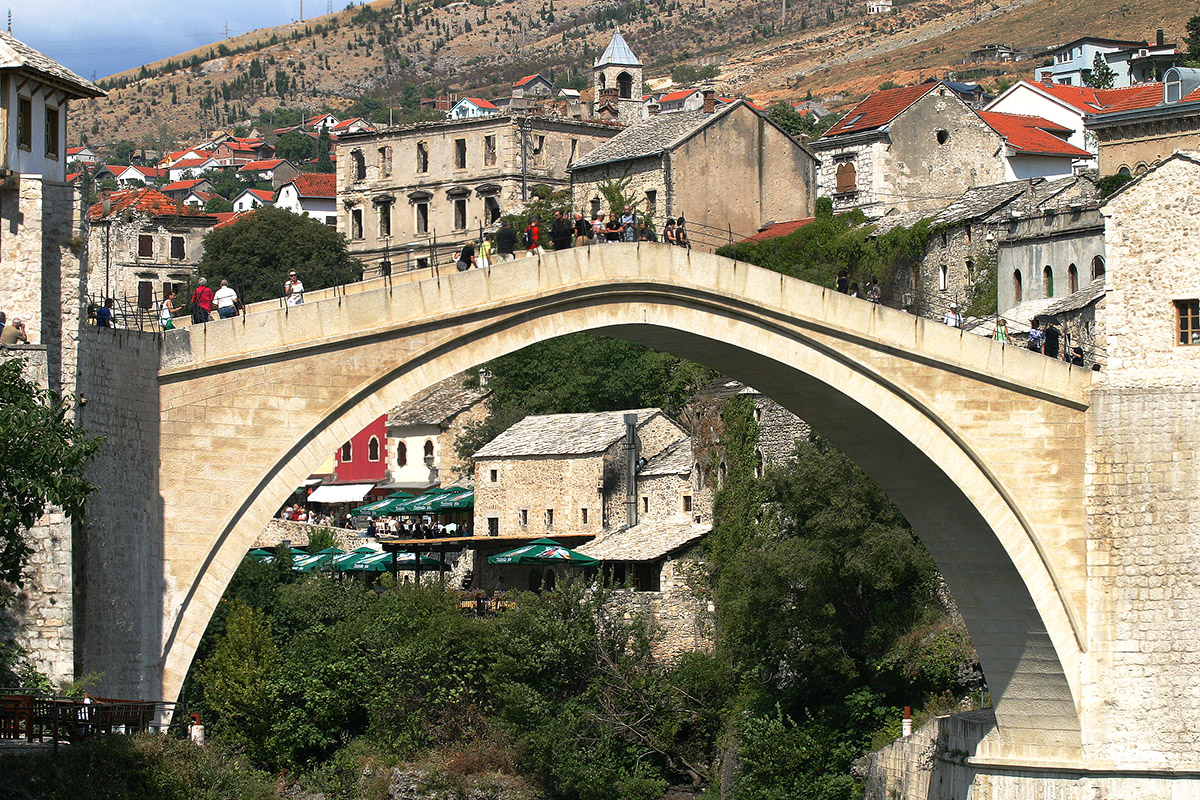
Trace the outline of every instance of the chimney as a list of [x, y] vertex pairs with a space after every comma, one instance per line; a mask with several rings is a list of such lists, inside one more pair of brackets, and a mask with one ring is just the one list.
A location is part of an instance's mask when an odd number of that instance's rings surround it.
[[657, 101], [652, 101], [648, 106], [648, 111], [650, 116], [655, 116], [659, 114], [661, 109], [660, 105]]
[[600, 90], [600, 95], [602, 99], [609, 99], [616, 100], [618, 96], [618, 87], [610, 87], [608, 88], [604, 88]]
[[636, 492], [636, 475], [638, 455], [636, 427], [638, 422], [638, 415], [634, 413], [626, 413], [623, 417], [626, 429], [626, 507], [627, 511], [626, 522], [626, 527], [632, 527], [637, 524], [638, 510]]
[[715, 112], [715, 90], [711, 88], [706, 88], [702, 90], [703, 100], [702, 111], [707, 114], [711, 114]]
[[1156, 29], [1156, 47], [1162, 48], [1165, 44], [1165, 34], [1163, 28], [1160, 27]]

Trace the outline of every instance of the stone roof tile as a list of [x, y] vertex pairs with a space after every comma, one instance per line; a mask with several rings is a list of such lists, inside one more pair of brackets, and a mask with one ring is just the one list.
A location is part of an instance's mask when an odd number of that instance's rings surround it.
[[669, 445], [649, 460], [638, 472], [638, 477], [651, 477], [665, 475], [687, 475], [691, 473], [695, 463], [691, 438], [686, 436]]
[[656, 560], [698, 541], [711, 531], [711, 525], [694, 524], [689, 520], [647, 520], [629, 528], [624, 528], [603, 535], [576, 549], [580, 552], [603, 561], [623, 561], [644, 562]]
[[569, 166], [569, 171], [615, 162], [654, 156], [669, 150], [678, 142], [688, 137], [720, 114], [708, 113], [699, 110], [657, 115], [637, 125], [627, 128]]
[[475, 453], [475, 459], [526, 456], [562, 456], [592, 454], [602, 452], [625, 435], [624, 414], [637, 413], [639, 429], [654, 417], [663, 414], [657, 407], [592, 413], [530, 416], [512, 426]]
[[465, 386], [466, 373], [462, 373], [446, 379], [420, 392], [407, 402], [397, 406], [389, 412], [387, 423], [388, 428], [416, 425], [442, 426], [451, 419], [491, 395], [491, 389]]

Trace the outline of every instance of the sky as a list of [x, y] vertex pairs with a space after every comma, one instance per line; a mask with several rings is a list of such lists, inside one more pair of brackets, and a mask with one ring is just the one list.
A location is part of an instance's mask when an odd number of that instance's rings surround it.
[[[302, 0], [11, 0], [0, 8], [1, 15], [6, 7], [12, 15], [11, 34], [87, 79], [100, 78], [224, 39], [227, 24], [231, 36], [299, 19]], [[329, 0], [306, 0], [303, 11], [306, 19], [326, 14]], [[334, 0], [333, 10], [345, 8], [346, 0]]]

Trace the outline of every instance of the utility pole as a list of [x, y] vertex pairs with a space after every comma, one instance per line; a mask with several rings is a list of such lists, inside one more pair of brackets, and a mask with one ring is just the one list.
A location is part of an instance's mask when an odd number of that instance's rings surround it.
[[230, 29], [226, 20], [223, 28], [224, 34], [224, 38], [228, 39], [230, 34]]

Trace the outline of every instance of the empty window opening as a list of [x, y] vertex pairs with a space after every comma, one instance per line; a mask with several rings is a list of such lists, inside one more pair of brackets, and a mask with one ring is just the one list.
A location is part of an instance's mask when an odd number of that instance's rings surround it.
[[948, 266], [944, 264], [939, 267], [939, 291], [947, 291], [948, 287]]
[[488, 135], [484, 137], [484, 162], [485, 166], [494, 166], [497, 160], [496, 139], [496, 135]]
[[548, 528], [553, 528], [554, 524], [554, 509], [546, 509], [544, 517], [545, 527]]
[[1015, 270], [1013, 274], [1013, 292], [1014, 300], [1017, 304], [1023, 301], [1023, 294], [1022, 275], [1020, 270]]
[[340, 461], [343, 463], [348, 463], [352, 461], [353, 453], [352, 442], [347, 442], [342, 445], [340, 456]]
[[523, 508], [518, 511], [518, 524], [523, 528], [528, 528], [528, 509]]
[[1094, 280], [1105, 275], [1105, 264], [1104, 259], [1100, 256], [1096, 256], [1092, 261], [1092, 279]]
[[424, 445], [423, 452], [424, 450], [424, 461], [427, 466], [432, 466], [434, 459], [434, 445], [433, 441], [427, 439]]
[[407, 464], [407, 446], [405, 442], [397, 442], [397, 467], [405, 467]]
[[352, 176], [354, 180], [362, 180], [366, 178], [366, 165], [365, 158], [361, 150], [357, 149], [351, 152], [351, 160]]
[[589, 522], [589, 510], [586, 506], [581, 509], [581, 523], [586, 526]]
[[359, 239], [363, 238], [363, 212], [361, 208], [356, 208], [351, 210], [351, 238], [355, 239]]
[[454, 212], [454, 230], [465, 230], [467, 226], [467, 202], [466, 198], [457, 198], [453, 200]]
[[455, 139], [455, 169], [466, 169], [467, 163], [467, 142], [465, 138]]
[[501, 210], [498, 201], [496, 197], [489, 196], [484, 199], [486, 222], [489, 225], [499, 221], [501, 216]]
[[383, 146], [378, 148], [378, 155], [379, 171], [380, 177], [390, 177], [392, 169], [392, 148], [388, 146]]
[[170, 241], [170, 256], [172, 259], [181, 260], [185, 258], [185, 241], [183, 236], [171, 236]]
[[487, 522], [488, 536], [499, 536], [499, 517], [487, 517]]
[[391, 236], [391, 224], [392, 210], [391, 203], [382, 203], [378, 205], [379, 223], [379, 236]]
[[622, 99], [630, 99], [632, 96], [633, 76], [629, 73], [624, 71], [617, 75], [618, 93]]
[[1050, 298], [1054, 297], [1054, 277], [1052, 267], [1047, 265], [1043, 268], [1042, 283], [1043, 298]]
[[939, 129], [936, 134], [936, 138], [939, 145], [943, 145], [947, 143], [950, 139], [950, 135], [948, 131], [943, 129]]
[[429, 206], [427, 202], [420, 202], [415, 204], [415, 230], [417, 234], [427, 234], [429, 231]]
[[419, 142], [416, 147], [416, 173], [425, 173], [429, 171], [429, 151], [428, 144], [424, 142]]
[[489, 472], [489, 481], [494, 484], [498, 482], [498, 469], [490, 469]]
[[693, 500], [692, 495], [683, 495], [682, 500], [683, 512], [691, 512], [693, 509]]

